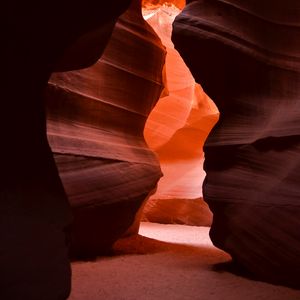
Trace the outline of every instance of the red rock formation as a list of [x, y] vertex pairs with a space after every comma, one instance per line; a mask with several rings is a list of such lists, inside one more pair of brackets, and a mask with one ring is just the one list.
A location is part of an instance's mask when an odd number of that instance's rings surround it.
[[82, 40], [88, 39], [95, 47], [92, 52], [86, 51], [87, 60], [81, 59], [81, 66], [86, 66], [101, 55], [109, 35], [108, 31], [97, 37], [97, 42], [92, 43], [93, 33], [109, 27], [110, 31], [116, 18], [126, 7], [129, 1], [103, 3], [88, 1], [31, 1], [16, 1], [2, 2], [0, 14], [2, 44], [0, 49], [2, 77], [1, 82], [1, 116], [0, 120], [1, 142], [0, 159], [1, 167], [0, 196], [0, 299], [21, 299], [40, 300], [67, 299], [70, 288], [70, 268], [68, 257], [65, 232], [70, 220], [70, 211], [67, 201], [46, 136], [45, 118], [43, 94], [51, 73], [58, 64], [63, 68], [78, 66], [77, 60], [64, 64], [61, 57], [71, 49], [75, 56], [74, 44], [80, 45]]
[[144, 125], [149, 114], [160, 95], [162, 88], [162, 70], [165, 58], [165, 50], [156, 34], [142, 17], [139, 0], [118, 20], [110, 41], [101, 59], [92, 67], [82, 70], [55, 74], [51, 77], [48, 92], [48, 136], [64, 186], [73, 210], [74, 220], [71, 230], [71, 245], [72, 255], [79, 257], [93, 256], [109, 251], [112, 245], [132, 224], [138, 211], [146, 198], [156, 188], [156, 184], [161, 175], [159, 163], [156, 157], [146, 144], [143, 135]]
[[181, 10], [169, 4], [153, 9], [144, 11], [145, 18], [158, 34], [166, 48], [167, 52], [165, 69], [166, 71], [165, 80], [168, 92], [167, 94], [163, 94], [149, 116], [145, 129], [145, 137], [149, 147], [155, 151], [159, 158], [164, 176], [160, 180], [156, 193], [150, 199], [144, 209], [144, 217], [148, 220], [166, 223], [183, 223], [193, 225], [210, 225], [211, 214], [206, 205], [202, 200], [202, 183], [205, 175], [203, 169], [203, 154], [202, 147], [208, 133], [216, 122], [218, 118], [218, 111], [214, 104], [195, 81], [179, 54], [174, 48], [171, 38], [172, 24], [175, 17]]
[[176, 6], [177, 8], [182, 9], [185, 5], [186, 1], [184, 0], [142, 0], [143, 7], [146, 8], [158, 8], [165, 4], [169, 6], [172, 4]]
[[211, 237], [215, 245], [229, 252], [238, 266], [245, 270], [256, 278], [276, 283], [296, 286], [300, 286], [300, 232], [299, 228], [300, 204], [299, 174], [300, 170], [299, 152], [300, 148], [299, 106], [300, 90], [300, 29], [300, 1], [292, 0], [283, 2], [265, 1], [241, 1], [237, 0], [211, 1], [191, 1], [174, 23], [173, 41], [198, 82], [216, 103], [220, 111], [220, 120], [210, 135], [205, 145], [205, 168], [207, 175], [204, 186], [204, 196], [214, 214]]

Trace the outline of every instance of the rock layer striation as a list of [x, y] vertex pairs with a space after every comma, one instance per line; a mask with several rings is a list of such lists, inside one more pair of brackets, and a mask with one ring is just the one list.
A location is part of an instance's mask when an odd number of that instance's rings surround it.
[[77, 71], [54, 73], [50, 80], [47, 95], [48, 121], [47, 119], [48, 136], [61, 178], [72, 208], [74, 219], [71, 229], [71, 255], [77, 257], [90, 257], [109, 252], [113, 243], [133, 224], [146, 198], [155, 190], [157, 182], [161, 175], [159, 163], [156, 156], [148, 147], [144, 139], [143, 132], [146, 120], [162, 91], [162, 71], [165, 59], [165, 50], [156, 34], [143, 18], [139, 1], [134, 1], [128, 11], [120, 17], [101, 59], [92, 67]]
[[174, 22], [173, 41], [197, 81], [214, 101], [220, 110], [220, 120], [209, 136], [205, 144], [205, 170], [207, 174], [203, 189], [204, 198], [209, 205], [214, 215], [213, 222], [210, 234], [215, 245], [229, 252], [238, 266], [256, 278], [276, 283], [295, 286], [300, 286], [300, 220], [300, 190], [299, 186], [300, 160], [300, 21], [300, 5], [298, 1], [277, 2], [267, 1], [241, 1], [237, 0], [203, 1], [191, 1]]
[[202, 185], [205, 174], [203, 170], [203, 144], [209, 132], [218, 119], [218, 110], [212, 101], [203, 91], [200, 85], [196, 83], [190, 71], [176, 50], [171, 40], [172, 24], [175, 18], [181, 11], [169, 2], [153, 9], [144, 9], [144, 17], [157, 33], [165, 46], [167, 51], [165, 69], [165, 82], [167, 93], [163, 93], [147, 120], [144, 133], [149, 146], [158, 156], [164, 176], [160, 179], [156, 193], [151, 196], [144, 209], [144, 216], [146, 220], [165, 223], [182, 223], [192, 225], [209, 225], [211, 220], [211, 213], [202, 198]]

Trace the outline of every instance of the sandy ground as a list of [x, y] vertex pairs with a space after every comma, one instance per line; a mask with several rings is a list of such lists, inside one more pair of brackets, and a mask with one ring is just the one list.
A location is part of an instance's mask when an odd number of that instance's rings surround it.
[[112, 300], [258, 300], [300, 300], [300, 291], [251, 280], [226, 272], [216, 271], [213, 265], [227, 261], [231, 258], [225, 253], [219, 250], [212, 245], [208, 235], [209, 228], [179, 225], [166, 225], [143, 222], [138, 236], [119, 241], [115, 247], [116, 255], [111, 257], [101, 257], [92, 262], [76, 262], [72, 264], [73, 274], [73, 283], [72, 292], [69, 300], [95, 300], [99, 299]]

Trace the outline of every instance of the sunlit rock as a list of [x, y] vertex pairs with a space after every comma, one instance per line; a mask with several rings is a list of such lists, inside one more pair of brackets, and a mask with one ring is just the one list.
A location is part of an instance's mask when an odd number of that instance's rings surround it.
[[218, 111], [214, 104], [203, 91], [200, 85], [196, 83], [188, 68], [178, 53], [174, 48], [171, 38], [172, 24], [175, 16], [181, 11], [170, 3], [151, 9], [144, 9], [144, 17], [157, 33], [166, 47], [167, 52], [165, 69], [166, 73], [165, 80], [168, 94], [162, 95], [149, 117], [145, 129], [145, 137], [149, 147], [157, 153], [161, 164], [162, 171], [164, 175], [159, 182], [157, 190], [147, 203], [144, 210], [145, 219], [158, 222], [169, 223], [182, 223], [194, 225], [209, 225], [211, 220], [211, 214], [206, 204], [202, 200], [202, 185], [205, 174], [203, 170], [203, 144], [209, 132], [218, 119]]
[[300, 286], [300, 190], [299, 186], [300, 160], [300, 43], [300, 1], [290, 0], [284, 2], [227, 0], [225, 1], [194, 1], [187, 5], [174, 24], [173, 41], [197, 81], [214, 101], [220, 110], [220, 119], [205, 143], [205, 168], [207, 175], [204, 185], [204, 197], [214, 214], [211, 237], [215, 245], [229, 252], [232, 256], [235, 263], [253, 277], [271, 282], [295, 286]]
[[169, 6], [174, 5], [178, 8], [181, 9], [185, 6], [186, 1], [184, 0], [142, 0], [142, 4], [144, 8], [150, 9], [159, 8], [163, 5], [165, 4]]

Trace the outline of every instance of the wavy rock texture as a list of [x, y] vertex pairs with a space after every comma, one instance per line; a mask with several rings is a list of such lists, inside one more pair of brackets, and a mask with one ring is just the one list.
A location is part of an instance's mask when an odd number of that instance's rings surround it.
[[170, 3], [151, 10], [144, 10], [144, 15], [147, 21], [154, 29], [161, 39], [167, 50], [166, 63], [166, 76], [165, 81], [168, 92], [161, 97], [148, 118], [144, 132], [146, 140], [149, 146], [158, 155], [164, 175], [160, 181], [156, 192], [148, 201], [144, 210], [144, 218], [151, 221], [166, 223], [180, 223], [194, 225], [209, 225], [211, 221], [211, 213], [202, 198], [202, 184], [205, 174], [203, 170], [203, 144], [209, 132], [218, 119], [218, 111], [214, 104], [203, 91], [200, 85], [196, 83], [189, 70], [176, 50], [171, 40], [172, 23], [180, 10]]
[[296, 287], [300, 285], [300, 191], [299, 184], [300, 162], [300, 39], [300, 2], [291, 0], [283, 2], [226, 0], [222, 1], [192, 1], [177, 18], [174, 24], [173, 41], [196, 79], [217, 105], [220, 111], [220, 120], [205, 144], [205, 168], [207, 175], [204, 186], [204, 197], [214, 214], [211, 237], [215, 245], [229, 252], [237, 264], [255, 278]]
[[74, 220], [71, 230], [71, 254], [78, 257], [92, 256], [109, 251], [112, 245], [132, 224], [146, 197], [155, 190], [157, 182], [161, 175], [159, 163], [156, 157], [146, 144], [143, 135], [145, 121], [160, 95], [162, 88], [162, 70], [165, 58], [165, 50], [156, 34], [142, 17], [139, 1], [137, 1], [117, 22], [110, 41], [101, 59], [93, 66], [83, 70], [54, 74], [51, 78], [48, 90], [48, 136], [64, 186], [73, 210]]

